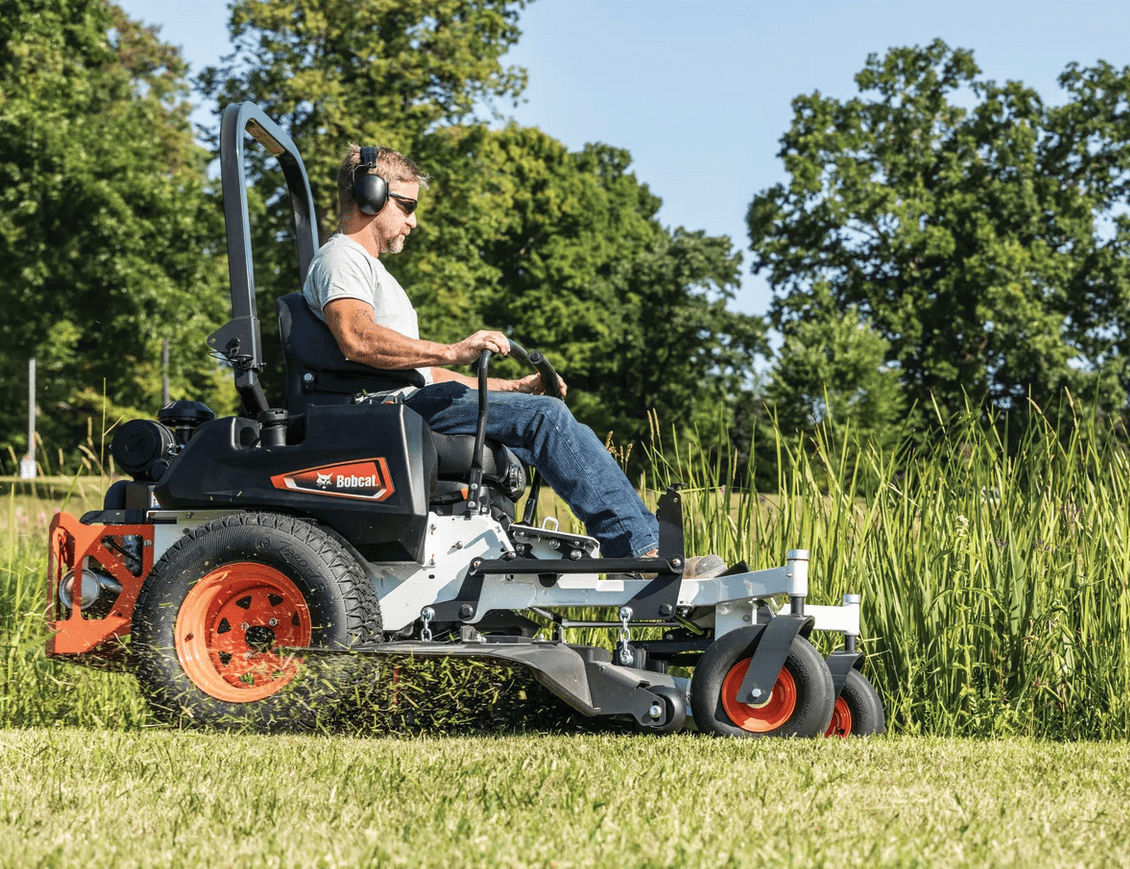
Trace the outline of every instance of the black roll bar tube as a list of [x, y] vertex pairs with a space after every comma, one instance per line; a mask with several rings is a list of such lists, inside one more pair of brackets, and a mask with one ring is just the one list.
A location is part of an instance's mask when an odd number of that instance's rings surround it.
[[245, 410], [253, 418], [269, 407], [257, 374], [264, 368], [259, 318], [257, 313], [247, 194], [248, 182], [245, 161], [245, 132], [275, 157], [284, 175], [291, 201], [298, 254], [298, 279], [301, 286], [319, 244], [313, 200], [305, 167], [292, 139], [253, 102], [244, 102], [226, 107], [222, 119], [220, 145], [221, 175], [232, 309], [232, 319], [208, 338], [208, 346], [226, 358], [233, 366], [235, 383]]

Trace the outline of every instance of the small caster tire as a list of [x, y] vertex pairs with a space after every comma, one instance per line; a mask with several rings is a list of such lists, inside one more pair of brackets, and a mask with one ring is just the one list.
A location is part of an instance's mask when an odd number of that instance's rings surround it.
[[804, 637], [795, 637], [771, 694], [765, 703], [756, 705], [746, 704], [737, 699], [738, 692], [763, 633], [761, 627], [748, 627], [726, 634], [709, 647], [696, 666], [691, 683], [691, 709], [696, 726], [699, 730], [717, 735], [746, 738], [770, 736], [814, 737], [826, 732], [834, 704], [834, 687], [830, 671], [818, 651]]
[[825, 735], [830, 738], [836, 736], [843, 738], [850, 736], [864, 736], [882, 734], [885, 730], [885, 713], [878, 694], [867, 678], [856, 669], [849, 672], [841, 694], [836, 700], [831, 720]]

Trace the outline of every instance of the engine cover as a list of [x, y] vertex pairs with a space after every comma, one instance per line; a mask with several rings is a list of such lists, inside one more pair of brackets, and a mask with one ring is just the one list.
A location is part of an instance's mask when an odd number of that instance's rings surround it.
[[429, 431], [423, 419], [403, 405], [335, 405], [311, 406], [298, 430], [300, 440], [277, 447], [261, 444], [259, 423], [243, 417], [226, 417], [200, 425], [155, 489], [156, 500], [166, 509], [235, 507], [248, 510], [270, 510], [309, 517], [337, 531], [368, 560], [422, 560], [430, 492], [436, 476], [436, 458]]

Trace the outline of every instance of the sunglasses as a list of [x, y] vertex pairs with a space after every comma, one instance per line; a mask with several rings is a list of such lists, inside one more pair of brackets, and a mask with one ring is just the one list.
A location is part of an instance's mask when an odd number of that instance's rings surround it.
[[418, 202], [416, 199], [389, 192], [389, 197], [396, 200], [406, 215], [411, 215], [416, 209]]

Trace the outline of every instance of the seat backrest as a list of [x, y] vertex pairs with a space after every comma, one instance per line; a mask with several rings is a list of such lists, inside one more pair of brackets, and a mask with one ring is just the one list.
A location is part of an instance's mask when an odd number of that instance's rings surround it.
[[310, 404], [344, 404], [350, 402], [353, 395], [363, 392], [377, 392], [409, 386], [424, 386], [423, 376], [416, 369], [398, 370], [380, 370], [345, 358], [329, 328], [310, 309], [302, 293], [289, 293], [277, 299], [276, 310], [286, 369], [285, 389], [287, 409], [292, 413], [303, 413]]

